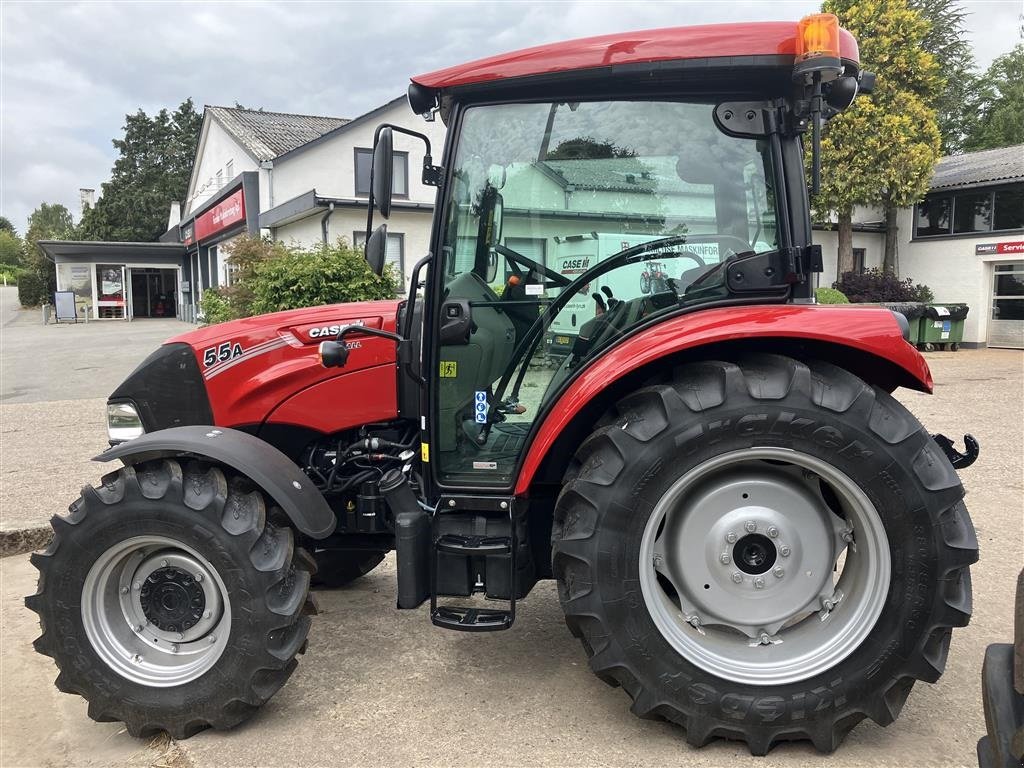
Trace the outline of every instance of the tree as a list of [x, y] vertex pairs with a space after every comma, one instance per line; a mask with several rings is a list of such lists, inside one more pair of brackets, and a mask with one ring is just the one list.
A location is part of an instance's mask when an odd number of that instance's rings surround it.
[[112, 140], [120, 155], [113, 165], [110, 181], [102, 184], [102, 196], [94, 207], [84, 212], [82, 223], [82, 235], [85, 239], [152, 242], [165, 232], [169, 203], [184, 200], [203, 118], [195, 109], [191, 99], [187, 99], [171, 114], [165, 108], [151, 118], [141, 109], [133, 115], [126, 115], [123, 138]]
[[[76, 237], [76, 228], [71, 214], [63, 204], [50, 204], [43, 202], [29, 216], [24, 248], [24, 261], [25, 271], [30, 274], [26, 279], [34, 284], [39, 283], [39, 294], [44, 297], [51, 296], [56, 289], [56, 273], [54, 265], [37, 244], [42, 240], [64, 240]], [[20, 296], [23, 303], [27, 300], [34, 304], [39, 302], [31, 300], [33, 297]]]
[[932, 103], [937, 112], [937, 121], [942, 140], [942, 155], [948, 155], [962, 151], [963, 143], [977, 118], [976, 94], [979, 84], [975, 69], [976, 65], [970, 43], [966, 35], [966, 12], [957, 4], [957, 0], [910, 0], [910, 6], [929, 22], [930, 27], [922, 42], [923, 49], [934, 56], [945, 84], [936, 95]]
[[881, 205], [886, 211], [885, 269], [895, 271], [897, 226], [895, 208], [910, 205], [924, 197], [941, 148], [935, 110], [929, 105], [943, 84], [934, 56], [923, 48], [930, 24], [904, 0], [826, 0], [822, 11], [837, 14], [841, 23], [858, 38], [862, 66], [877, 75], [874, 93], [858, 96], [853, 105], [826, 125], [822, 142], [823, 177], [821, 191], [813, 203], [819, 215], [833, 211], [838, 218], [839, 273], [852, 270], [852, 212], [856, 205]]
[[0, 269], [7, 268], [16, 268], [21, 266], [24, 258], [23, 244], [20, 238], [10, 230], [0, 228]]
[[972, 151], [1002, 147], [1024, 143], [1024, 43], [1020, 43], [1011, 51], [997, 58], [980, 80], [979, 118], [964, 142], [965, 149]]
[[0, 231], [8, 232], [13, 235], [17, 237], [17, 232], [14, 226], [10, 221], [10, 220], [3, 216], [0, 216]]

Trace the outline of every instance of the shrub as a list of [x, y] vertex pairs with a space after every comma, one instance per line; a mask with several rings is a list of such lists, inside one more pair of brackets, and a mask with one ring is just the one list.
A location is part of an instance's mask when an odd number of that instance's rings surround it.
[[256, 264], [251, 284], [253, 298], [250, 308], [252, 314], [257, 314], [334, 303], [394, 298], [398, 289], [396, 273], [389, 265], [382, 275], [377, 277], [370, 269], [361, 251], [353, 249], [343, 240], [339, 239], [334, 245], [322, 244], [308, 250], [285, 249], [283, 253]]
[[20, 304], [25, 307], [34, 307], [50, 301], [50, 298], [47, 281], [35, 271], [24, 271], [17, 278], [18, 295]]
[[848, 304], [850, 302], [846, 295], [840, 291], [834, 288], [820, 287], [816, 290], [816, 299], [819, 304]]
[[0, 285], [5, 284], [9, 285], [16, 284], [23, 271], [21, 267], [6, 265], [0, 265]]
[[919, 284], [915, 285], [910, 278], [900, 280], [894, 273], [872, 268], [861, 273], [845, 272], [833, 286], [847, 296], [850, 301], [855, 303], [906, 302], [910, 301], [927, 302], [933, 301], [934, 297], [932, 291], [926, 286]]
[[228, 300], [222, 294], [220, 289], [212, 288], [203, 292], [200, 302], [201, 321], [207, 324], [214, 324], [230, 320], [235, 318]]

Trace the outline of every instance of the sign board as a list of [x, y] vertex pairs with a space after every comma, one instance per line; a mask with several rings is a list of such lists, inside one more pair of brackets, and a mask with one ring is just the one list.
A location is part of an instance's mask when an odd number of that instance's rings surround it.
[[200, 241], [229, 228], [245, 220], [245, 202], [242, 188], [237, 191], [195, 219], [194, 228], [195, 238]]
[[181, 240], [183, 244], [187, 246], [193, 244], [195, 239], [195, 233], [194, 222], [189, 222], [181, 227], [180, 230]]
[[1000, 254], [1024, 254], [1024, 241], [1009, 241], [996, 243], [978, 244], [974, 247], [976, 255]]
[[55, 317], [57, 322], [64, 321], [70, 321], [77, 322], [77, 311], [75, 299], [75, 293], [72, 291], [57, 291], [54, 295]]

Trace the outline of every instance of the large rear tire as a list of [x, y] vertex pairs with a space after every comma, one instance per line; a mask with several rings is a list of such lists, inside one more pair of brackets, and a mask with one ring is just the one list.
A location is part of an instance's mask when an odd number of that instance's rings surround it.
[[884, 726], [896, 719], [916, 679], [934, 682], [944, 670], [952, 627], [967, 625], [971, 611], [969, 565], [977, 559], [977, 544], [956, 472], [916, 419], [888, 394], [831, 365], [766, 355], [730, 362], [695, 363], [676, 370], [668, 383], [647, 387], [629, 395], [578, 450], [557, 503], [552, 537], [554, 570], [567, 623], [587, 651], [593, 671], [609, 683], [622, 686], [633, 699], [633, 712], [642, 717], [662, 717], [684, 726], [690, 743], [700, 746], [717, 737], [746, 741], [751, 753], [764, 754], [778, 741], [808, 739], [821, 751], [831, 752], [864, 716]]
[[295, 669], [310, 627], [306, 560], [294, 549], [291, 529], [267, 523], [268, 506], [262, 494], [243, 478], [227, 476], [221, 468], [193, 461], [183, 467], [177, 460], [164, 460], [121, 469], [104, 477], [99, 487], [86, 487], [64, 517], [53, 517], [54, 538], [46, 551], [31, 556], [40, 574], [37, 594], [26, 598], [26, 605], [39, 614], [42, 633], [34, 644], [37, 651], [54, 659], [60, 671], [55, 684], [60, 691], [81, 695], [89, 701], [88, 715], [96, 721], [123, 721], [132, 736], [146, 736], [163, 730], [179, 740], [208, 727], [231, 728], [249, 717], [282, 686]]

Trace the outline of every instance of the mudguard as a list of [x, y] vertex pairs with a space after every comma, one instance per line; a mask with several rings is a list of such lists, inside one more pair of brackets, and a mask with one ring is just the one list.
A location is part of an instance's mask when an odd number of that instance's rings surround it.
[[320, 492], [294, 462], [268, 443], [247, 433], [223, 427], [193, 425], [172, 428], [146, 434], [111, 448], [95, 457], [95, 461], [108, 462], [118, 458], [127, 466], [154, 459], [186, 455], [205, 457], [228, 466], [249, 478], [278, 504], [300, 532], [314, 539], [323, 539], [335, 531], [336, 517]]
[[[579, 413], [604, 390], [627, 375], [644, 368], [654, 371], [665, 358], [703, 346], [733, 342], [760, 342], [765, 352], [771, 352], [773, 340], [813, 342], [839, 353], [852, 351], [879, 367], [883, 364], [895, 376], [891, 384], [931, 393], [933, 384], [927, 363], [914, 346], [908, 343], [895, 313], [876, 306], [779, 304], [707, 309], [670, 319], [628, 337], [599, 357], [578, 376], [548, 409], [528, 448], [515, 487], [516, 495], [527, 494], [534, 475], [557, 439]], [[873, 384], [870, 369], [855, 372]]]

